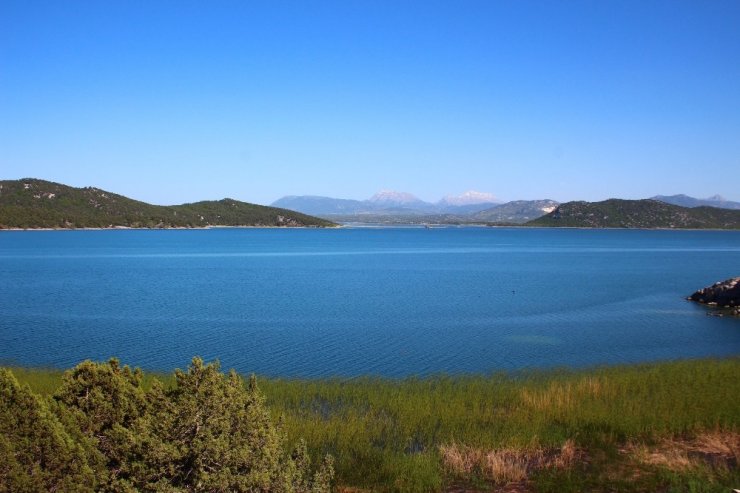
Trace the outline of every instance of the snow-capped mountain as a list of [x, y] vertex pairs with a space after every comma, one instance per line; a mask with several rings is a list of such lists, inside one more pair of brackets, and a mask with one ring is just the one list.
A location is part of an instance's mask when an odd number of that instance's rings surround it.
[[368, 201], [374, 204], [393, 207], [399, 207], [397, 206], [405, 207], [409, 206], [427, 204], [423, 201], [410, 193], [404, 192], [400, 192], [389, 190], [381, 190], [372, 196]]
[[481, 204], [492, 204], [499, 203], [499, 201], [493, 194], [471, 190], [458, 195], [449, 195], [440, 200], [438, 204], [442, 205], [461, 206]]

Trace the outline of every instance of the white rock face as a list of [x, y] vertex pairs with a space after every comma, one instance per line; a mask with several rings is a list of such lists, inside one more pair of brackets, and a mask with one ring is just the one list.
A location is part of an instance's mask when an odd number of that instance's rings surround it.
[[558, 207], [556, 206], [545, 206], [547, 207], [542, 207], [541, 210], [546, 214], [547, 214], [553, 211]]
[[401, 205], [421, 202], [422, 201], [412, 194], [405, 192], [399, 192], [388, 190], [381, 190], [370, 198], [368, 201], [381, 204], [392, 204]]
[[482, 203], [495, 203], [499, 201], [493, 194], [471, 190], [455, 196], [453, 195], [449, 195], [443, 198], [440, 202], [444, 204], [456, 206], [481, 204]]

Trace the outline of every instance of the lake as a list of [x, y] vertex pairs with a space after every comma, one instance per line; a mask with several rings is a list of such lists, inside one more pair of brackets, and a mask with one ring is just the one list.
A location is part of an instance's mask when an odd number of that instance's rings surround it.
[[69, 367], [84, 359], [104, 360], [116, 355], [124, 363], [158, 371], [186, 367], [193, 355], [220, 360], [223, 367], [266, 375], [293, 377], [379, 375], [394, 377], [435, 373], [482, 373], [529, 368], [575, 367], [740, 354], [740, 320], [707, 316], [706, 309], [684, 300], [694, 290], [740, 273], [740, 231], [680, 231], [471, 228], [413, 228], [261, 229], [50, 231], [0, 232], [0, 361], [6, 364]]

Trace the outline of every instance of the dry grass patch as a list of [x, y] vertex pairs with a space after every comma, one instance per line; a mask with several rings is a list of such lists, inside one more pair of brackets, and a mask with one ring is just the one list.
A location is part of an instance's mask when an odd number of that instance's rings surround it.
[[479, 464], [483, 452], [479, 449], [462, 446], [452, 443], [453, 444], [440, 446], [440, 451], [443, 463], [448, 470], [459, 476], [465, 476], [470, 475]]
[[513, 449], [502, 449], [486, 452], [481, 463], [481, 470], [486, 478], [496, 483], [507, 483], [518, 482], [526, 480], [529, 467], [531, 463], [538, 462], [542, 454], [540, 450], [529, 451]]
[[561, 448], [558, 454], [556, 454], [552, 460], [552, 467], [560, 469], [567, 469], [572, 467], [577, 462], [583, 459], [583, 452], [576, 447], [575, 443], [572, 439], [568, 439]]
[[552, 382], [545, 389], [522, 389], [520, 394], [522, 402], [527, 406], [539, 412], [551, 412], [555, 411], [566, 412], [573, 409], [587, 399], [606, 399], [614, 396], [614, 389], [609, 386], [606, 379], [593, 376], [588, 376], [575, 381], [562, 382], [558, 381]]
[[690, 459], [686, 451], [675, 444], [667, 441], [662, 441], [659, 447], [649, 447], [644, 444], [629, 444], [625, 449], [628, 454], [640, 463], [649, 465], [665, 467], [670, 470], [679, 472], [694, 468], [697, 464]]
[[444, 445], [440, 447], [443, 464], [448, 471], [457, 477], [468, 478], [478, 473], [484, 478], [496, 484], [506, 484], [526, 481], [531, 473], [537, 470], [548, 468], [566, 469], [571, 467], [581, 458], [582, 454], [577, 448], [572, 440], [567, 440], [560, 449], [552, 449], [534, 448], [530, 449], [504, 448], [488, 450], [456, 444]]
[[736, 465], [740, 463], [740, 433], [731, 431], [714, 431], [710, 432], [705, 432], [698, 435], [692, 444], [692, 451], [708, 454], [717, 455], [730, 459], [734, 459]]
[[691, 439], [674, 438], [664, 439], [652, 446], [636, 443], [629, 444], [623, 451], [641, 463], [664, 467], [672, 471], [680, 472], [708, 465], [731, 468], [737, 467], [740, 462], [740, 433], [733, 431], [718, 431], [703, 432]]

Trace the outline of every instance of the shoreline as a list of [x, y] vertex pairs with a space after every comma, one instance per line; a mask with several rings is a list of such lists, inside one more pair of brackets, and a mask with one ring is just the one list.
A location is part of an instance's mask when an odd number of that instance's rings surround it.
[[520, 229], [561, 230], [599, 230], [622, 231], [719, 231], [740, 232], [740, 228], [667, 228], [663, 227], [649, 228], [588, 227], [568, 226], [538, 226], [516, 225], [493, 225], [481, 223], [468, 223], [454, 224], [434, 223], [424, 224], [418, 223], [398, 224], [370, 223], [351, 223], [343, 224], [339, 223], [333, 226], [279, 226], [257, 225], [241, 225], [237, 226], [227, 225], [161, 227], [159, 228], [121, 226], [101, 227], [64, 228], [60, 227], [22, 228], [0, 228], [0, 232], [47, 231], [98, 231], [131, 230], [152, 231], [175, 230], [200, 230], [223, 229], [325, 229], [329, 230], [340, 229], [364, 228], [387, 229], [407, 228], [412, 227], [420, 229], [456, 229], [465, 228]]
[[0, 228], [0, 232], [7, 231], [7, 232], [42, 231], [123, 231], [129, 230], [152, 231], [175, 230], [200, 230], [223, 229], [334, 229], [346, 227], [342, 225], [332, 226], [245, 226], [214, 225], [212, 226], [184, 227], [169, 227], [155, 228], [122, 226], [108, 227], [60, 228]]
[[[491, 369], [487, 371], [454, 373], [450, 372], [436, 372], [425, 374], [411, 374], [403, 376], [387, 376], [374, 373], [365, 373], [357, 375], [344, 375], [336, 374], [317, 376], [283, 375], [256, 373], [250, 370], [235, 372], [240, 375], [245, 376], [252, 374], [263, 380], [294, 382], [370, 382], [395, 384], [410, 381], [459, 380], [469, 380], [499, 378], [503, 377], [514, 381], [532, 379], [544, 379], [581, 376], [601, 372], [637, 371], [679, 364], [705, 364], [725, 362], [740, 362], [740, 351], [736, 354], [721, 356], [705, 356], [682, 358], [672, 358], [637, 362], [605, 363], [582, 366], [571, 366], [529, 367], [517, 369]], [[27, 365], [9, 360], [0, 360], [0, 368], [15, 369], [30, 372], [61, 373], [85, 361], [104, 363], [117, 356], [111, 356], [100, 360], [87, 358], [79, 361], [71, 366], [39, 365]], [[184, 361], [182, 365], [168, 369], [133, 365], [129, 362], [121, 360], [121, 364], [140, 369], [151, 375], [167, 375], [178, 369], [187, 368], [189, 361]], [[222, 367], [221, 372], [227, 372], [232, 368]]]

